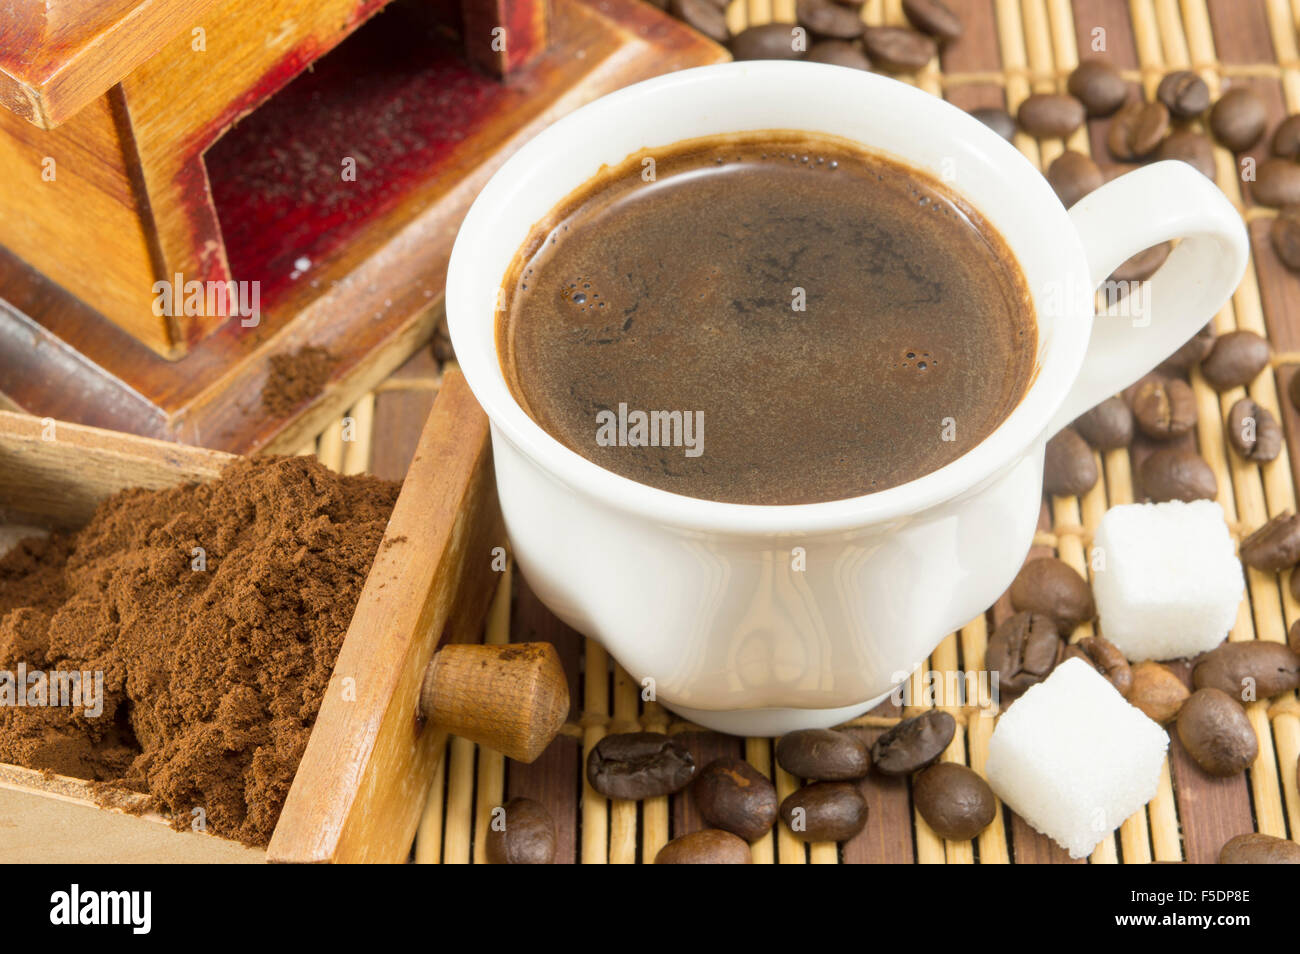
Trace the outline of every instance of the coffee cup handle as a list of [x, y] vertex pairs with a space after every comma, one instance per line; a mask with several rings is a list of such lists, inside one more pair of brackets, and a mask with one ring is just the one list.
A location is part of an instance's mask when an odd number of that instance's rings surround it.
[[1099, 289], [1116, 267], [1141, 250], [1174, 239], [1182, 239], [1141, 290], [1140, 306], [1120, 300], [1096, 314], [1081, 371], [1046, 432], [1050, 436], [1101, 401], [1124, 389], [1169, 356], [1206, 324], [1230, 298], [1244, 273], [1249, 251], [1248, 235], [1240, 215], [1220, 190], [1202, 174], [1179, 160], [1161, 161], [1118, 177], [1081, 199], [1068, 212], [1082, 242], [1093, 287]]

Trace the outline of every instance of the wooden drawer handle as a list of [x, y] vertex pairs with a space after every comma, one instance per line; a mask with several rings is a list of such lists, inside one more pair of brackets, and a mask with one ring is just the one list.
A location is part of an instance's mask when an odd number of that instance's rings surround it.
[[448, 644], [435, 654], [426, 671], [420, 695], [421, 716], [439, 728], [498, 751], [517, 761], [531, 762], [549, 745], [566, 720], [570, 704], [566, 678], [555, 648], [547, 642], [500, 645]]

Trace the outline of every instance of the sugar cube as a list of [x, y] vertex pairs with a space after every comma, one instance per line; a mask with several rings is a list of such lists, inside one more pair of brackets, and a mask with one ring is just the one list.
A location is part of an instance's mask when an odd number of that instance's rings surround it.
[[1001, 715], [990, 739], [986, 773], [993, 791], [1036, 830], [1052, 838], [1075, 858], [1087, 857], [1096, 845], [1155, 795], [1169, 737], [1162, 728], [1121, 696], [1114, 686], [1082, 659], [1069, 659], [1060, 664], [1045, 681], [1030, 688]]
[[1202, 500], [1114, 506], [1104, 514], [1096, 534], [1092, 556], [1094, 593], [1103, 635], [1132, 660], [1163, 660], [1192, 656], [1211, 649], [1223, 641], [1236, 618], [1244, 592], [1243, 573], [1219, 504]]

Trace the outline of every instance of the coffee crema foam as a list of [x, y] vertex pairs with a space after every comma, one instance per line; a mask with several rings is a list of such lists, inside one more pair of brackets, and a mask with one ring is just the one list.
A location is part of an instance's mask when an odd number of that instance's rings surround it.
[[[566, 447], [616, 474], [685, 496], [748, 504], [801, 504], [859, 496], [910, 481], [960, 457], [990, 434], [1021, 400], [1031, 378], [1038, 338], [1027, 286], [1006, 243], [975, 210], [930, 175], [829, 137], [769, 132], [696, 140], [634, 154], [574, 192], [532, 231], [507, 274], [497, 332], [498, 352], [509, 389], [528, 415]], [[644, 440], [629, 426], [610, 442], [609, 421], [628, 419], [627, 408], [699, 421], [706, 436], [693, 455], [673, 440]]]

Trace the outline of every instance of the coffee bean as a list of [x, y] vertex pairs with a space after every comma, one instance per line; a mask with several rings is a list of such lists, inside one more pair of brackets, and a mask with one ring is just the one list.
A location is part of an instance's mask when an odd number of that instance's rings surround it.
[[1259, 833], [1250, 833], [1232, 837], [1222, 848], [1219, 857], [1219, 864], [1231, 865], [1250, 864], [1300, 864], [1300, 845], [1291, 840]]
[[556, 829], [550, 813], [540, 802], [527, 798], [513, 798], [502, 806], [504, 813], [500, 820], [494, 819], [486, 836], [485, 845], [487, 861], [492, 864], [549, 864], [553, 863], [556, 847]]
[[1202, 499], [1212, 500], [1217, 497], [1217, 482], [1213, 471], [1203, 459], [1193, 451], [1176, 447], [1159, 449], [1148, 456], [1139, 467], [1139, 478], [1146, 496], [1153, 502], [1180, 500], [1186, 502]]
[[1240, 546], [1240, 556], [1243, 563], [1259, 570], [1276, 572], [1293, 566], [1300, 561], [1300, 518], [1288, 511], [1274, 517], [1243, 540]]
[[819, 37], [849, 40], [861, 36], [865, 28], [865, 24], [857, 13], [840, 5], [823, 0], [796, 0], [796, 17], [799, 23]]
[[904, 14], [913, 27], [936, 38], [939, 42], [948, 42], [958, 39], [963, 31], [963, 25], [959, 17], [940, 0], [903, 0], [902, 6]]
[[1273, 249], [1278, 258], [1286, 268], [1294, 272], [1300, 272], [1300, 205], [1290, 205], [1280, 209], [1270, 228], [1270, 237]]
[[931, 829], [941, 837], [952, 840], [963, 841], [972, 839], [987, 827], [995, 816], [996, 800], [988, 783], [972, 769], [960, 764], [949, 762], [940, 762], [921, 772], [914, 781], [912, 788], [914, 805]]
[[845, 841], [859, 833], [867, 825], [868, 805], [856, 786], [850, 782], [817, 782], [797, 790], [782, 801], [779, 810], [780, 817], [795, 836], [806, 842]]
[[1174, 720], [1190, 692], [1183, 682], [1167, 667], [1152, 661], [1144, 661], [1131, 666], [1132, 683], [1127, 700], [1158, 724], [1164, 725]]
[[[1300, 654], [1300, 617], [1291, 626], [1288, 633], [1288, 647], [1294, 652]], [[1292, 573], [1293, 582], [1300, 573]], [[1293, 583], [1293, 594], [1294, 592], [1294, 581]]]
[[1126, 698], [1131, 691], [1133, 679], [1131, 669], [1125, 656], [1116, 646], [1100, 636], [1086, 636], [1067, 647], [1064, 658], [1079, 658], [1088, 663], [1109, 681]]
[[1296, 372], [1291, 374], [1287, 387], [1288, 396], [1293, 406], [1300, 411], [1300, 372]]
[[734, 833], [747, 841], [754, 841], [770, 830], [776, 819], [778, 801], [773, 783], [745, 760], [736, 758], [720, 758], [711, 762], [702, 769], [692, 786], [695, 802], [704, 821], [713, 827]]
[[809, 49], [807, 58], [809, 61], [869, 71], [872, 65], [856, 42], [837, 40], [823, 40], [816, 43]]
[[1071, 73], [1067, 83], [1068, 92], [1083, 103], [1088, 117], [1104, 117], [1112, 114], [1122, 105], [1129, 95], [1129, 88], [1117, 69], [1099, 60], [1090, 60], [1082, 63]]
[[1167, 74], [1159, 84], [1156, 95], [1160, 102], [1166, 107], [1173, 118], [1181, 120], [1193, 119], [1205, 111], [1210, 105], [1210, 95], [1208, 85], [1193, 71], [1182, 70]]
[[1183, 705], [1177, 718], [1177, 730], [1180, 741], [1194, 759], [1208, 774], [1219, 777], [1235, 775], [1245, 770], [1254, 760], [1258, 752], [1258, 740], [1243, 708], [1233, 697], [1218, 689], [1205, 688], [1195, 691]]
[[1053, 557], [1041, 557], [1027, 561], [1012, 582], [1009, 591], [1010, 602], [1016, 611], [1042, 614], [1051, 619], [1060, 635], [1066, 638], [1082, 622], [1096, 617], [1096, 610], [1092, 592], [1086, 580], [1073, 568], [1063, 561]]
[[749, 844], [743, 839], [732, 833], [715, 829], [706, 829], [675, 838], [663, 846], [654, 859], [654, 864], [752, 864], [752, 855]]
[[636, 800], [674, 793], [687, 786], [695, 773], [695, 764], [692, 754], [665, 734], [649, 732], [610, 734], [601, 739], [590, 752], [586, 767], [588, 781], [597, 792], [612, 798]]
[[788, 733], [779, 740], [776, 749], [776, 758], [781, 767], [793, 775], [806, 780], [838, 781], [860, 779], [868, 773], [870, 762], [867, 746], [859, 739], [847, 733], [826, 729], [810, 729]]
[[1157, 149], [1169, 129], [1169, 112], [1162, 103], [1135, 101], [1123, 107], [1111, 121], [1107, 136], [1107, 146], [1114, 158], [1123, 161], [1130, 161], [1146, 157]]
[[1275, 131], [1271, 141], [1271, 150], [1274, 155], [1283, 158], [1293, 160], [1300, 160], [1300, 113], [1288, 117], [1281, 122]]
[[1014, 692], [1021, 692], [1046, 678], [1056, 666], [1062, 651], [1062, 643], [1056, 626], [1047, 615], [1019, 611], [999, 624], [988, 641], [986, 651], [986, 667], [999, 674], [999, 689]]
[[738, 61], [753, 60], [793, 60], [803, 58], [803, 52], [796, 50], [793, 31], [795, 27], [788, 23], [769, 23], [763, 25], [749, 28], [739, 33], [732, 38], [729, 45], [733, 58]]
[[1300, 655], [1281, 643], [1262, 640], [1226, 642], [1200, 658], [1193, 671], [1193, 684], [1197, 689], [1215, 688], [1243, 702], [1260, 700], [1300, 688]]
[[1112, 450], [1129, 446], [1132, 440], [1134, 428], [1133, 414], [1128, 404], [1121, 397], [1115, 396], [1103, 401], [1076, 419], [1070, 426], [1096, 450]]
[[914, 72], [924, 67], [937, 53], [937, 45], [932, 38], [913, 30], [897, 27], [868, 27], [862, 34], [865, 51], [873, 63], [888, 71], [898, 73]]
[[1267, 111], [1263, 100], [1248, 88], [1236, 87], [1225, 92], [1216, 103], [1210, 113], [1209, 126], [1215, 137], [1225, 146], [1234, 152], [1243, 152], [1255, 145], [1263, 134], [1268, 120]]
[[1201, 372], [1205, 379], [1215, 390], [1220, 392], [1249, 384], [1268, 365], [1270, 358], [1270, 348], [1267, 340], [1253, 331], [1239, 330], [1219, 336], [1210, 352], [1201, 364]]
[[1256, 203], [1276, 208], [1300, 203], [1300, 165], [1291, 160], [1272, 157], [1259, 162], [1256, 172], [1256, 180], [1251, 186], [1251, 195]]
[[1034, 94], [1022, 101], [1017, 114], [1018, 122], [1024, 131], [1037, 138], [1066, 138], [1083, 124], [1085, 119], [1085, 108], [1077, 98], [1067, 94]]
[[1187, 163], [1211, 180], [1215, 179], [1216, 169], [1212, 142], [1206, 136], [1191, 130], [1175, 130], [1166, 137], [1157, 149], [1155, 159], [1160, 160], [1179, 160]]
[[1273, 460], [1279, 455], [1283, 440], [1281, 427], [1271, 413], [1248, 397], [1243, 397], [1233, 404], [1228, 417], [1228, 440], [1240, 456], [1247, 460], [1261, 463]]
[[1170, 243], [1162, 243], [1135, 254], [1123, 263], [1109, 276], [1109, 280], [1115, 282], [1139, 282], [1150, 278], [1165, 261], [1171, 250]]
[[1084, 494], [1096, 484], [1099, 474], [1091, 450], [1083, 439], [1067, 426], [1047, 442], [1044, 469], [1044, 490], [1052, 496], [1078, 496]]
[[1103, 176], [1099, 167], [1088, 156], [1072, 151], [1066, 151], [1050, 164], [1046, 177], [1063, 204], [1068, 208], [1089, 193], [1103, 185]]
[[1195, 396], [1190, 386], [1180, 379], [1148, 378], [1139, 384], [1133, 396], [1133, 413], [1138, 429], [1155, 440], [1167, 440], [1188, 433], [1195, 427], [1198, 415]]
[[1207, 324], [1160, 365], [1161, 369], [1171, 373], [1185, 373], [1200, 363], [1213, 347], [1215, 336], [1212, 324]]
[[951, 742], [955, 732], [955, 720], [949, 713], [936, 709], [931, 709], [917, 716], [903, 720], [877, 738], [871, 749], [872, 762], [878, 772], [892, 776], [907, 775], [925, 768], [936, 762]]
[[726, 22], [724, 10], [710, 0], [670, 0], [669, 9], [672, 14], [709, 38], [719, 43], [725, 43], [731, 34]]
[[989, 107], [970, 110], [971, 115], [987, 126], [1003, 138], [1009, 141], [1013, 139], [1016, 129], [1014, 118], [1005, 110], [1000, 108]]

